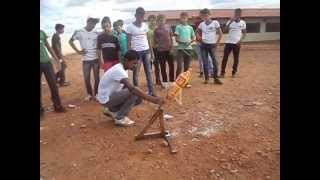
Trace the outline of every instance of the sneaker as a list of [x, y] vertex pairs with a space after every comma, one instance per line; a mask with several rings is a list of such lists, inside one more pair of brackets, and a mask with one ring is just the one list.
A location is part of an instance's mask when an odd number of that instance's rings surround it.
[[120, 120], [115, 119], [115, 125], [125, 127], [129, 127], [134, 125], [135, 123], [135, 122], [131, 120], [127, 117], [123, 117], [125, 118], [119, 119]]
[[206, 80], [202, 83], [207, 84], [209, 83], [208, 80]]
[[193, 86], [191, 84], [187, 84], [186, 86], [187, 88], [191, 88]]
[[64, 107], [60, 106], [54, 108], [54, 112], [61, 113], [65, 113], [66, 111], [66, 109]]
[[223, 83], [217, 78], [215, 79], [214, 80], [214, 84], [222, 85]]
[[86, 101], [90, 101], [92, 98], [92, 96], [91, 95], [87, 95], [84, 100]]
[[113, 118], [111, 119], [115, 119], [116, 113], [114, 112], [112, 112], [108, 109], [110, 108], [105, 107], [103, 111], [103, 114], [107, 116]]
[[226, 76], [224, 74], [220, 74], [219, 78], [224, 78]]

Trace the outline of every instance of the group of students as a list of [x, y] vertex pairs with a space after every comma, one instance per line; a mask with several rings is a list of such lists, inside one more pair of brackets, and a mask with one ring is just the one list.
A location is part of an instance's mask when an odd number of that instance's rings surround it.
[[[222, 33], [219, 22], [210, 18], [210, 12], [207, 8], [200, 11], [201, 22], [197, 24], [196, 32], [188, 23], [188, 15], [185, 11], [180, 14], [180, 19], [181, 23], [177, 25], [173, 34], [170, 26], [166, 24], [166, 20], [165, 16], [161, 14], [157, 16], [151, 15], [148, 18], [148, 24], [144, 22], [145, 10], [141, 7], [136, 9], [134, 22], [128, 25], [124, 32], [122, 20], [115, 21], [111, 27], [111, 21], [109, 17], [104, 17], [101, 22], [102, 33], [95, 30], [95, 26], [99, 22], [98, 18], [88, 18], [86, 26], [83, 28], [74, 32], [69, 42], [70, 46], [79, 54], [82, 55], [82, 67], [87, 93], [85, 100], [95, 100], [104, 106], [104, 114], [113, 118], [116, 125], [125, 126], [130, 126], [134, 124], [127, 116], [133, 106], [140, 104], [143, 99], [162, 106], [165, 100], [161, 97], [157, 97], [154, 91], [152, 73], [152, 63], [154, 67], [156, 85], [163, 85], [169, 82], [173, 82], [180, 73], [189, 69], [192, 58], [192, 43], [196, 42], [198, 50], [197, 52], [200, 65], [200, 77], [204, 75], [205, 79], [204, 83], [207, 84], [209, 80], [209, 71], [211, 71], [215, 84], [222, 84], [218, 77], [224, 77], [225, 69], [229, 53], [233, 50], [235, 61], [232, 74], [234, 78], [237, 71], [239, 56], [240, 43], [245, 36], [245, 22], [240, 19], [241, 15], [241, 9], [236, 9], [234, 18], [227, 22], [227, 26], [229, 33], [226, 43], [224, 53], [224, 57], [220, 76], [218, 76], [218, 63], [215, 54], [215, 49], [221, 38]], [[58, 91], [57, 82], [62, 86], [70, 85], [65, 80], [64, 71], [66, 67], [61, 51], [61, 43], [59, 38], [59, 34], [63, 33], [64, 25], [56, 24], [56, 33], [52, 39], [53, 50], [46, 40], [47, 35], [40, 29], [40, 74], [44, 73], [50, 88], [55, 111], [58, 112], [65, 112], [60, 100]], [[139, 73], [141, 64], [143, 64], [147, 82], [148, 92], [146, 93], [139, 89]], [[58, 73], [55, 75], [50, 59], [45, 49], [46, 47], [57, 63]], [[174, 69], [173, 46], [173, 36], [177, 42], [176, 53], [176, 73]], [[129, 83], [127, 70], [133, 70], [133, 84]], [[93, 91], [90, 81], [90, 76], [92, 70], [94, 77], [94, 86]], [[81, 49], [80, 51], [74, 43], [75, 39], [80, 42]], [[99, 73], [101, 67], [105, 72], [100, 81]], [[40, 96], [40, 112], [43, 113], [43, 109]], [[167, 63], [169, 67], [169, 77], [168, 79], [166, 68]], [[191, 88], [191, 83], [186, 85]], [[218, 33], [218, 40], [215, 38]], [[160, 76], [161, 71], [162, 81]]]

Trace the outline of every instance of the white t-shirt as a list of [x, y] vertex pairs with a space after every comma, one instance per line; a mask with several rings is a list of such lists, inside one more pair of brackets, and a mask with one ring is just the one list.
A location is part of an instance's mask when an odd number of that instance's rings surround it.
[[206, 21], [201, 22], [198, 27], [202, 32], [202, 40], [204, 43], [211, 44], [215, 44], [217, 39], [217, 37], [216, 33], [218, 28], [220, 28], [220, 25], [218, 21], [214, 20], [208, 25], [204, 22]]
[[[242, 33], [242, 30], [246, 29], [246, 25], [245, 21], [241, 20], [238, 22], [233, 21], [229, 26], [229, 33], [225, 41], [225, 43], [228, 43], [235, 44], [240, 41]], [[230, 21], [227, 22], [227, 23], [228, 24]]]
[[141, 51], [148, 50], [149, 48], [148, 40], [147, 38], [148, 26], [147, 24], [143, 22], [141, 26], [142, 27], [138, 27], [132, 23], [129, 25], [128, 26], [126, 32], [132, 36], [131, 41], [131, 48], [136, 51]]
[[120, 91], [123, 87], [124, 86], [121, 82], [120, 84], [120, 80], [127, 78], [128, 78], [128, 74], [121, 63], [118, 63], [110, 68], [109, 70], [105, 72], [101, 79], [99, 83], [98, 89], [98, 93], [97, 98], [100, 103], [103, 104], [107, 103], [109, 100], [110, 95], [114, 92]]
[[72, 39], [75, 40], [79, 40], [81, 48], [87, 51], [87, 53], [81, 57], [83, 61], [88, 61], [97, 59], [97, 39], [99, 32], [98, 32], [95, 30], [93, 30], [89, 32], [84, 28], [74, 32], [73, 36], [72, 34]]

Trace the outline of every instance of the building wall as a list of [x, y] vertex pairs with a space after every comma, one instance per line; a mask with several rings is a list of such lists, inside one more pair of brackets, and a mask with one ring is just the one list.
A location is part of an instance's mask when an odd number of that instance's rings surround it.
[[[280, 24], [280, 17], [276, 18], [247, 18], [245, 19], [246, 23], [260, 23], [260, 33], [247, 33], [247, 35], [245, 39], [244, 38], [244, 42], [256, 42], [263, 41], [276, 40], [280, 40], [280, 32], [265, 32], [266, 30], [266, 23], [271, 22], [279, 22]], [[176, 25], [180, 22], [179, 21], [178, 19], [171, 19], [166, 22], [170, 25]], [[218, 20], [221, 24], [227, 22], [227, 19], [220, 19]], [[221, 42], [224, 42], [225, 38], [226, 38], [227, 34], [223, 34], [223, 36]], [[192, 20], [190, 20], [190, 24], [192, 24]]]

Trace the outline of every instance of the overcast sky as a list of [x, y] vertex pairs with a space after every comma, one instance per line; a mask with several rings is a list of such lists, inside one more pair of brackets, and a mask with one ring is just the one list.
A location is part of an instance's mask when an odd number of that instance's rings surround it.
[[101, 18], [104, 16], [109, 16], [112, 21], [119, 19], [125, 20], [125, 22], [129, 22], [133, 20], [134, 10], [140, 6], [147, 10], [173, 10], [196, 9], [208, 8], [211, 9], [215, 9], [252, 8], [280, 8], [280, 0], [40, 0], [40, 28], [43, 29], [50, 34], [53, 33], [55, 23], [61, 23], [66, 25], [65, 32], [69, 35], [76, 29], [83, 27], [88, 16], [92, 16]]

